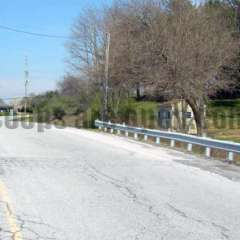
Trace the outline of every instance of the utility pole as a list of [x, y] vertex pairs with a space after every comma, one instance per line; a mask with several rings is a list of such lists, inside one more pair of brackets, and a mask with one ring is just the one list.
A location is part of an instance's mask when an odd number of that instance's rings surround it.
[[109, 64], [110, 48], [111, 37], [110, 33], [106, 33], [107, 41], [106, 45], [105, 62], [105, 76], [104, 93], [104, 108], [103, 112], [104, 112], [103, 116], [103, 120], [106, 121], [108, 117], [108, 94], [109, 72]]
[[27, 101], [28, 96], [28, 92], [29, 78], [28, 62], [28, 58], [26, 55], [25, 60], [25, 72], [24, 70], [25, 76], [25, 84], [24, 82], [25, 90], [25, 104], [24, 109], [25, 115], [26, 117], [27, 109], [27, 103], [28, 99]]

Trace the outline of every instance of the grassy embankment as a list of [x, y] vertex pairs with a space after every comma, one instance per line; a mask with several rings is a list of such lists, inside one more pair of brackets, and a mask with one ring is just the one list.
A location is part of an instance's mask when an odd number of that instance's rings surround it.
[[238, 100], [222, 100], [212, 101], [209, 103], [208, 112], [208, 134], [209, 136], [217, 139], [231, 141], [240, 142], [240, 99], [236, 99]]
[[[235, 100], [223, 100], [211, 101], [208, 105], [207, 118], [208, 128], [207, 132], [209, 137], [212, 137], [217, 139], [231, 141], [240, 142], [240, 99]], [[117, 113], [112, 113], [110, 118], [113, 122], [117, 122], [119, 123], [124, 122], [130, 125], [149, 128], [158, 128], [157, 113], [159, 103], [155, 102], [145, 101], [138, 102], [132, 99], [129, 100], [120, 105]], [[92, 106], [89, 115], [88, 113], [76, 115], [70, 114], [66, 114], [63, 118], [65, 125], [75, 127], [93, 127], [94, 120], [100, 117], [99, 114], [100, 108], [99, 103]], [[56, 120], [51, 121], [51, 123], [61, 124], [62, 121]], [[32, 117], [30, 115], [30, 122]]]
[[[229, 141], [240, 142], [240, 99], [235, 100], [226, 100], [210, 101], [208, 105], [207, 118], [207, 123], [208, 127], [207, 132], [208, 132], [208, 136], [216, 139]], [[139, 102], [135, 104], [135, 108], [139, 113], [145, 112], [149, 113], [144, 116], [148, 118], [148, 120], [144, 119], [143, 115], [139, 118], [143, 117], [142, 120], [138, 126], [141, 125], [152, 128], [157, 128], [156, 114], [156, 110], [159, 104], [154, 102]], [[218, 159], [226, 159], [226, 152], [218, 150], [212, 150], [212, 156]], [[192, 151], [198, 154], [204, 154], [204, 148], [198, 146], [194, 146]], [[177, 148], [186, 149], [186, 144], [177, 142], [176, 145]], [[240, 164], [240, 154], [235, 155], [235, 163]], [[162, 140], [162, 144], [165, 144], [169, 146], [169, 141], [165, 140]], [[155, 139], [149, 139], [154, 143]], [[155, 112], [155, 114], [150, 114]]]
[[[207, 122], [208, 128], [207, 130], [208, 136], [216, 139], [223, 140], [231, 141], [240, 142], [240, 99], [233, 100], [222, 100], [210, 101], [208, 105], [207, 116]], [[158, 124], [156, 118], [156, 111], [160, 103], [152, 102], [134, 102], [132, 108], [136, 110], [137, 116], [130, 118], [130, 122], [131, 122], [135, 125], [147, 127], [152, 128], [158, 128]]]
[[[208, 136], [216, 139], [229, 141], [240, 142], [240, 99], [235, 100], [226, 100], [210, 101], [208, 105], [207, 118], [207, 123], [208, 129], [207, 128]], [[150, 102], [144, 103], [138, 103], [137, 106], [139, 109], [147, 107], [147, 109], [152, 110], [157, 107], [158, 104], [154, 103], [148, 103]], [[218, 159], [226, 159], [226, 152], [218, 150], [212, 150], [212, 156]], [[193, 151], [198, 154], [204, 154], [204, 148], [198, 146], [194, 146]], [[176, 147], [183, 149], [186, 149], [186, 144], [180, 143], [176, 143]], [[235, 163], [240, 165], [240, 156], [238, 153], [235, 157]], [[168, 141], [162, 141], [163, 145], [164, 144], [170, 145]], [[155, 118], [155, 122], [153, 125], [157, 123]], [[152, 119], [150, 122], [154, 121]]]
[[[231, 141], [240, 142], [240, 99], [235, 100], [224, 100], [210, 101], [208, 107], [207, 115], [208, 131], [208, 136], [217, 139]], [[125, 122], [130, 125], [151, 128], [158, 128], [157, 117], [157, 111], [159, 103], [147, 101], [138, 102], [134, 101], [130, 101], [119, 107], [118, 117], [111, 117], [112, 121], [117, 122]], [[82, 123], [84, 120], [84, 116], [78, 115], [79, 116], [67, 115], [62, 118], [67, 126], [78, 127], [86, 127]], [[87, 121], [90, 122], [89, 127], [91, 127], [96, 114], [92, 114]], [[60, 123], [56, 119], [55, 123]]]
[[[210, 101], [208, 105], [207, 116], [207, 123], [208, 127], [207, 132], [209, 137], [215, 138], [221, 140], [240, 142], [240, 99], [236, 99], [234, 100], [222, 100]], [[153, 102], [132, 102], [130, 108], [135, 110], [136, 114], [130, 114], [129, 121], [132, 125], [142, 126], [150, 128], [158, 128], [157, 118], [156, 113], [159, 103]]]

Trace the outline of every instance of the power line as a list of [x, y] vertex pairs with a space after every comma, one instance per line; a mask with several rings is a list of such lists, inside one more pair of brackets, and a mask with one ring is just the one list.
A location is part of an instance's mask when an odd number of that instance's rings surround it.
[[20, 33], [33, 36], [48, 38], [59, 39], [69, 39], [71, 38], [66, 36], [60, 35], [54, 35], [42, 33], [32, 32], [18, 29], [2, 25], [0, 25], [0, 29], [9, 31], [14, 32]]

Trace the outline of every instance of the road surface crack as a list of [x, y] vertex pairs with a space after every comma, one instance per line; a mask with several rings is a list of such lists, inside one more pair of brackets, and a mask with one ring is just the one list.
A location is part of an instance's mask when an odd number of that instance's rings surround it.
[[[84, 169], [88, 171], [87, 173], [90, 177], [99, 180], [101, 180], [113, 186], [123, 195], [129, 199], [131, 199], [133, 203], [137, 204], [140, 206], [145, 208], [149, 214], [151, 214], [160, 224], [164, 222], [164, 224], [168, 224], [169, 220], [168, 222], [167, 216], [162, 213], [158, 212], [155, 208], [150, 202], [149, 200], [141, 197], [134, 191], [132, 187], [126, 185], [126, 182], [119, 180], [107, 175], [107, 174], [103, 173], [90, 164], [86, 162], [87, 167]], [[156, 237], [159, 236], [159, 232], [154, 233], [154, 232], [149, 229], [145, 227], [143, 227], [145, 231], [150, 232], [156, 235]], [[143, 233], [143, 231], [141, 231], [141, 233], [136, 236], [136, 239], [140, 239], [140, 237]]]
[[[30, 216], [27, 219], [25, 214], [24, 218], [19, 215], [14, 216], [8, 203], [3, 201], [0, 201], [1, 205], [4, 206], [5, 210], [6, 210], [7, 214], [16, 220], [17, 227], [16, 231], [9, 230], [9, 226], [3, 227], [0, 228], [0, 233], [5, 235], [4, 236], [0, 236], [0, 240], [22, 240], [19, 236], [19, 234], [24, 235], [24, 240], [54, 240], [58, 239], [54, 236], [56, 233], [56, 229], [55, 229], [51, 226], [39, 220], [32, 220]], [[42, 232], [46, 232], [49, 234], [43, 235]], [[32, 235], [29, 238], [28, 235]]]
[[230, 237], [228, 233], [230, 230], [227, 228], [218, 224], [204, 220], [199, 219], [192, 217], [191, 217], [188, 215], [183, 211], [168, 203], [167, 202], [167, 206], [174, 212], [178, 215], [183, 218], [185, 218], [191, 221], [194, 221], [203, 225], [208, 226], [210, 225], [219, 231], [223, 238], [224, 239], [230, 239]]
[[[168, 218], [162, 211], [161, 213], [156, 210], [154, 206], [150, 203], [150, 201], [144, 198], [141, 198], [132, 188], [132, 187], [126, 185], [126, 182], [119, 180], [107, 175], [107, 174], [103, 173], [90, 164], [86, 162], [87, 166], [86, 170], [88, 170], [88, 175], [95, 179], [96, 180], [101, 180], [112, 185], [119, 190], [121, 194], [130, 199], [135, 203], [147, 209], [148, 212], [156, 218], [159, 222], [160, 223], [168, 224], [169, 220], [169, 216]], [[193, 221], [206, 227], [212, 226], [214, 228], [219, 232], [224, 240], [229, 239], [230, 239], [229, 232], [230, 230], [225, 227], [220, 225], [213, 222], [208, 221], [196, 218], [190, 216], [185, 212], [168, 203], [167, 204], [168, 208], [177, 215], [190, 221]], [[140, 237], [142, 233], [142, 231], [140, 234], [136, 235], [136, 240], [141, 238]], [[163, 238], [164, 240], [164, 235]]]

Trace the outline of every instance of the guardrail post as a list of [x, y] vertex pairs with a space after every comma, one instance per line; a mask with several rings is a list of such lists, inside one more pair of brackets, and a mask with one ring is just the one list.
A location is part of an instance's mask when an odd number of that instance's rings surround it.
[[158, 137], [156, 137], [156, 144], [160, 144], [160, 138]]
[[110, 131], [112, 135], [114, 133], [114, 129], [110, 128], [112, 129]]
[[171, 147], [175, 147], [175, 140], [171, 140], [171, 144], [170, 142]]
[[107, 128], [105, 126], [104, 131], [107, 132]]
[[136, 133], [134, 133], [134, 139], [138, 140], [136, 139], [138, 139], [138, 134]]
[[144, 141], [148, 141], [148, 135], [144, 135]]
[[229, 162], [233, 162], [234, 160], [234, 153], [232, 152], [228, 152], [228, 160]]
[[117, 130], [117, 134], [120, 135], [121, 134], [120, 130]]
[[193, 147], [192, 143], [188, 143], [187, 148], [188, 151], [191, 152], [192, 152], [192, 147]]
[[126, 130], [125, 135], [127, 138], [129, 134]]
[[102, 130], [102, 127], [100, 126], [97, 128], [100, 130]]
[[211, 148], [210, 147], [206, 147], [205, 152], [206, 157], [210, 158], [211, 156]]

